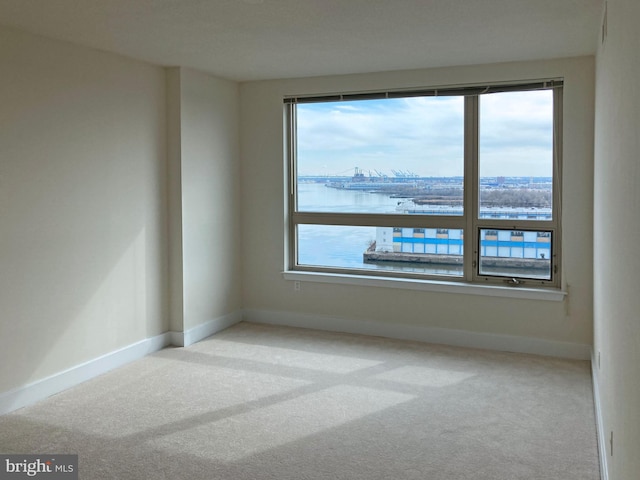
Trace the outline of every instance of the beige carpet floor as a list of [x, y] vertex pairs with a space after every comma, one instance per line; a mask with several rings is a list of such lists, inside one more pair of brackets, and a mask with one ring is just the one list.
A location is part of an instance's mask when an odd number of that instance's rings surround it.
[[0, 453], [78, 453], [80, 478], [90, 480], [113, 479], [296, 479], [400, 480], [405, 479], [464, 480], [599, 480], [590, 368], [588, 362], [406, 342], [362, 336], [242, 323], [190, 347], [166, 349], [33, 405], [0, 417]]

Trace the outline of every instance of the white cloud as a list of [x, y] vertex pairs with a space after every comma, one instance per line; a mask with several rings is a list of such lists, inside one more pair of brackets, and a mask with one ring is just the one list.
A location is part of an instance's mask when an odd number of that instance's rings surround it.
[[[391, 176], [391, 170], [411, 171], [423, 176], [449, 176], [462, 174], [463, 150], [463, 97], [415, 97], [405, 99], [338, 102], [298, 105], [298, 158], [300, 174], [345, 174], [357, 166], [365, 171], [377, 170]], [[481, 97], [481, 174], [488, 176], [502, 175], [545, 176], [551, 175], [551, 139], [552, 97], [549, 91], [537, 92], [493, 94]]]
[[298, 148], [300, 172], [317, 173], [314, 168], [319, 165], [326, 165], [327, 173], [338, 173], [357, 166], [367, 170], [378, 170], [391, 175], [391, 170], [410, 170], [422, 175], [459, 175], [462, 171], [462, 99], [432, 99], [413, 98], [392, 100], [348, 102], [347, 108], [336, 109], [334, 104], [302, 105], [298, 107]]
[[488, 95], [480, 98], [480, 176], [552, 176], [552, 135], [553, 101], [551, 91], [534, 91], [532, 92], [516, 92]]

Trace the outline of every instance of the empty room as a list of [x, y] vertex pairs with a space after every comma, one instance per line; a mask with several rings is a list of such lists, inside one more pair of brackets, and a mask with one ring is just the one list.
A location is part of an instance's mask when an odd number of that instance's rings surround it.
[[433, 479], [638, 480], [640, 471], [640, 294], [634, 274], [640, 270], [640, 156], [640, 3], [635, 0], [405, 0], [0, 0], [0, 478], [169, 479]]

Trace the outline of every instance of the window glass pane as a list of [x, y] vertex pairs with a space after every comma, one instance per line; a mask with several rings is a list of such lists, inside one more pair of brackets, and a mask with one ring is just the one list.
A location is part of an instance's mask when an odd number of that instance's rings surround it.
[[462, 215], [464, 152], [464, 97], [423, 97], [300, 104], [296, 106], [297, 164], [297, 210], [305, 212], [391, 213], [399, 200], [421, 205], [455, 208], [450, 214]]
[[551, 220], [553, 165], [553, 94], [551, 90], [511, 92], [480, 95], [479, 142], [479, 164], [480, 218], [514, 218], [534, 220]]
[[480, 252], [479, 275], [511, 277], [546, 280], [551, 280], [551, 231], [532, 231], [510, 230], [480, 229]]
[[298, 225], [298, 264], [308, 266], [361, 269], [459, 276], [463, 275], [463, 234], [461, 229], [338, 226], [326, 225]]
[[319, 182], [304, 183], [299, 181], [297, 192], [299, 211], [330, 212], [369, 213], [401, 213], [396, 209], [405, 199], [394, 198], [387, 194], [345, 189], [328, 188], [325, 183]]

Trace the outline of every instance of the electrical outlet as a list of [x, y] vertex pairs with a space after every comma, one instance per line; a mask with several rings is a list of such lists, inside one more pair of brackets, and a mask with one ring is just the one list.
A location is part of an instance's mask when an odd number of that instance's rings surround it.
[[300, 291], [301, 289], [301, 282], [299, 281], [294, 281], [294, 291]]

